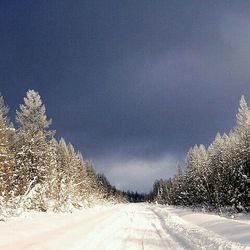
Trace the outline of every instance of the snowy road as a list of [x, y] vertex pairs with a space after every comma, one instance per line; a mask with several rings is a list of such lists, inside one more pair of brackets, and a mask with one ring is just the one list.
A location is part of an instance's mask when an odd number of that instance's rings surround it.
[[137, 249], [147, 249], [151, 250], [162, 249], [242, 249], [249, 249], [250, 243], [250, 225], [249, 221], [238, 221], [222, 218], [216, 215], [208, 214], [196, 213], [186, 209], [179, 209], [157, 205], [143, 204], [120, 204], [118, 205], [89, 209], [71, 214], [67, 214], [39, 213], [26, 218], [16, 218], [6, 222], [1, 222], [0, 227], [0, 249], [26, 249], [82, 249], [115, 250], [126, 249], [130, 250]]

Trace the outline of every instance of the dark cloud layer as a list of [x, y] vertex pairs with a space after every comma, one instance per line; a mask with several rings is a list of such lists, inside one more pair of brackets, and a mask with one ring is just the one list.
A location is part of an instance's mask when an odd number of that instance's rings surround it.
[[[250, 87], [250, 20], [249, 16], [250, 4], [245, 1], [76, 1], [13, 1], [0, 1], [0, 89], [12, 109], [12, 115], [23, 97], [27, 89], [32, 88], [40, 92], [46, 104], [49, 116], [53, 118], [58, 137], [63, 136], [96, 163], [98, 169], [107, 174], [115, 184], [124, 189], [131, 188], [141, 190], [148, 190], [154, 178], [170, 176], [174, 173], [176, 161], [183, 160], [184, 153], [195, 143], [209, 144], [217, 131], [228, 131], [235, 125], [235, 116], [239, 98], [244, 93], [249, 101]], [[146, 169], [139, 182], [133, 175], [137, 176], [140, 169]]]

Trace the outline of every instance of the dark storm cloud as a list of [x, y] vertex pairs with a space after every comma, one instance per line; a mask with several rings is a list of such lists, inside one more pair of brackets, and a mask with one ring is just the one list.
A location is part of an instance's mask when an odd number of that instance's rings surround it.
[[[248, 101], [250, 92], [250, 20], [249, 16], [250, 4], [244, 1], [107, 1], [0, 1], [0, 30], [1, 34], [0, 47], [0, 89], [14, 112], [28, 88], [34, 88], [40, 92], [46, 104], [49, 116], [53, 118], [58, 137], [63, 136], [72, 143], [97, 165], [98, 169], [108, 175], [117, 186], [126, 189], [130, 187], [140, 190], [148, 190], [154, 178], [171, 176], [175, 171], [177, 160], [182, 161], [185, 152], [195, 143], [209, 144], [217, 131], [229, 131], [234, 125], [238, 102], [241, 94], [245, 94]], [[143, 178], [133, 177], [134, 173], [145, 169]]]

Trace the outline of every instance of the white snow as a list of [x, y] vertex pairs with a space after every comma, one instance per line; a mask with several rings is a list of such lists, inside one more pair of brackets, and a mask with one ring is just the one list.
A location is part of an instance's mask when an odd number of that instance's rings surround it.
[[169, 249], [173, 250], [178, 249], [250, 249], [250, 225], [249, 220], [236, 220], [227, 218], [223, 218], [217, 215], [199, 212], [194, 212], [189, 209], [176, 208], [155, 204], [139, 203], [141, 204], [122, 204], [107, 206], [101, 206], [66, 214], [44, 213], [34, 213], [26, 214], [23, 217], [13, 218], [6, 222], [0, 222], [0, 249], [19, 249], [82, 249], [87, 250], [98, 249], [96, 250], [142, 249], [146, 250]]

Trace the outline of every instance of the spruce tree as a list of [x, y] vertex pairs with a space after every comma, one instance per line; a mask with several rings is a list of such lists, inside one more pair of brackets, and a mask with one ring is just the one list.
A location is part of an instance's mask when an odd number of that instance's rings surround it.
[[11, 147], [13, 144], [14, 135], [15, 131], [12, 124], [11, 125], [7, 116], [9, 109], [5, 104], [3, 96], [2, 97], [0, 93], [0, 196], [3, 198], [9, 198], [11, 190], [12, 173], [13, 169], [13, 165], [14, 161], [13, 156], [11, 149]]
[[17, 132], [17, 136], [15, 146], [15, 169], [16, 183], [15, 181], [16, 192], [21, 195], [28, 195], [33, 188], [38, 184], [44, 184], [49, 174], [50, 162], [50, 156], [49, 158], [50, 151], [49, 142], [52, 140], [54, 132], [48, 129], [51, 124], [51, 120], [47, 119], [45, 106], [44, 106], [40, 97], [39, 93], [33, 90], [29, 90], [26, 97], [24, 99], [24, 104], [20, 105], [20, 110], [16, 112], [16, 120], [19, 126]]
[[234, 188], [237, 195], [234, 200], [235, 205], [240, 211], [243, 206], [250, 210], [250, 111], [247, 103], [243, 95], [240, 101], [239, 110], [237, 116], [237, 126], [235, 130], [235, 133], [237, 137], [235, 155], [237, 159], [237, 167], [235, 167], [234, 181], [238, 187]]

